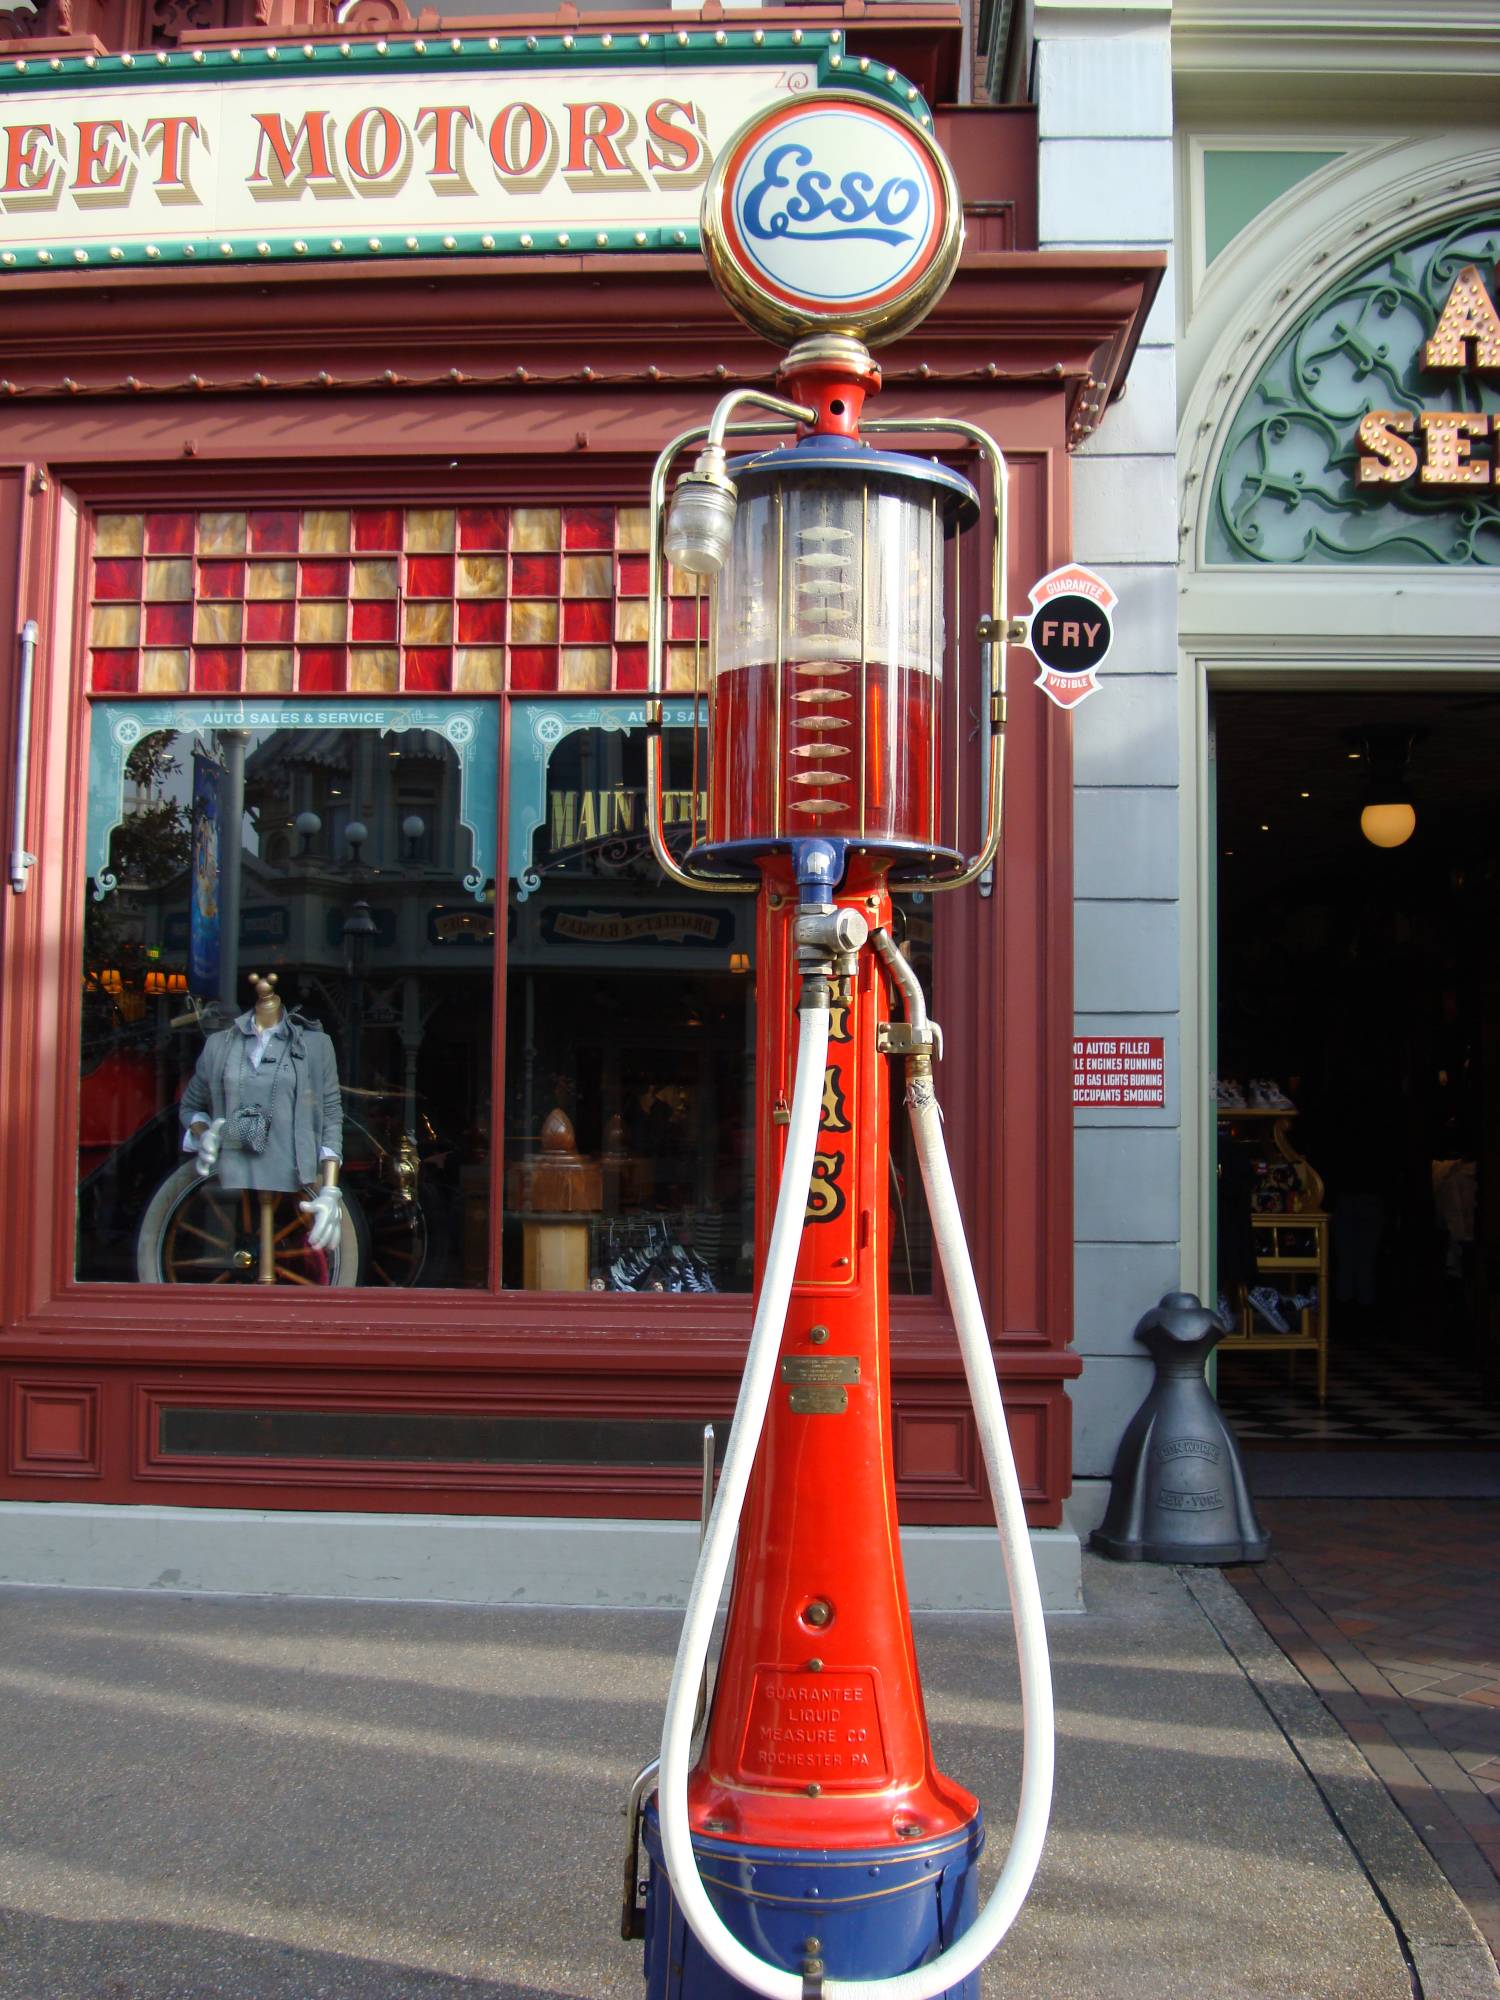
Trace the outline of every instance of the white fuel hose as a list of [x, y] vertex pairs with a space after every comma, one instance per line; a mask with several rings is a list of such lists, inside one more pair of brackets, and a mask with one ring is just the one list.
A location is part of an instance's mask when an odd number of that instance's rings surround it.
[[[1020, 1663], [1023, 1733], [1023, 1772], [1015, 1825], [1000, 1876], [972, 1926], [938, 1957], [911, 1971], [875, 1979], [823, 1979], [823, 2000], [930, 2000], [961, 1982], [995, 1950], [1019, 1912], [1039, 1863], [1049, 1817], [1053, 1772], [1053, 1703], [1044, 1619], [1021, 1495], [987, 1334], [941, 1131], [941, 1115], [929, 1083], [909, 1092], [909, 1109], [939, 1256], [952, 1307], [999, 1530]], [[692, 1846], [687, 1800], [696, 1693], [775, 1373], [800, 1237], [821, 1109], [828, 1015], [804, 1009], [787, 1151], [762, 1290], [718, 1495], [690, 1595], [664, 1720], [659, 1781], [659, 1810], [666, 1867], [679, 1908], [704, 1949], [726, 1973], [766, 2000], [803, 2000], [802, 1975], [771, 1966], [748, 1950], [724, 1925], [703, 1888]], [[920, 986], [886, 931], [871, 938], [906, 996], [912, 1026], [927, 1026]]]

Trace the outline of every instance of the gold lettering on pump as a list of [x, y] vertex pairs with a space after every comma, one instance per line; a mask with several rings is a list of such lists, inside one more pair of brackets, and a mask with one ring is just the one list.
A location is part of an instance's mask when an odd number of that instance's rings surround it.
[[1423, 412], [1419, 423], [1426, 441], [1426, 459], [1421, 472], [1422, 484], [1463, 485], [1482, 485], [1490, 482], [1490, 466], [1485, 462], [1470, 459], [1470, 438], [1488, 435], [1489, 419], [1486, 415], [1461, 412]]
[[1360, 484], [1403, 483], [1417, 474], [1419, 460], [1416, 449], [1404, 440], [1413, 430], [1414, 420], [1410, 412], [1371, 411], [1360, 422], [1358, 437], [1363, 453], [1357, 466]]

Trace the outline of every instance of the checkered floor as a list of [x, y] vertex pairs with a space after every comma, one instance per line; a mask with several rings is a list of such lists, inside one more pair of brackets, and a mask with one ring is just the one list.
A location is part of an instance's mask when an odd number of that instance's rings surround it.
[[1220, 1349], [1217, 1390], [1221, 1407], [1242, 1443], [1284, 1442], [1298, 1444], [1413, 1446], [1500, 1443], [1500, 1400], [1483, 1398], [1478, 1370], [1467, 1354], [1434, 1352], [1415, 1339], [1403, 1346], [1370, 1345], [1351, 1351], [1330, 1350], [1327, 1401], [1319, 1409], [1312, 1355], [1281, 1356], [1263, 1352], [1224, 1355]]

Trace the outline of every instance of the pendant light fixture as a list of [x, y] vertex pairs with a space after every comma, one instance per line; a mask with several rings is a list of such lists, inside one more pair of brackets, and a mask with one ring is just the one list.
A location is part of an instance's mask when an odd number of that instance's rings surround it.
[[1365, 839], [1378, 848], [1392, 849], [1406, 844], [1416, 829], [1416, 812], [1411, 800], [1409, 765], [1411, 752], [1423, 732], [1400, 726], [1370, 727], [1359, 734], [1359, 751], [1364, 769], [1364, 798], [1359, 827]]

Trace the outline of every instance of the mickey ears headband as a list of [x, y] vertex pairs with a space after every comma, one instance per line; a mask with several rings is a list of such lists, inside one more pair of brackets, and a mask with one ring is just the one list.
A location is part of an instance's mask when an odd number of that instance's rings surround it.
[[260, 983], [264, 977], [264, 983], [274, 987], [279, 983], [279, 974], [273, 971], [263, 975], [256, 971], [251, 971], [246, 974], [247, 982], [253, 985]]

